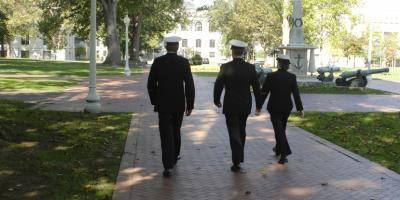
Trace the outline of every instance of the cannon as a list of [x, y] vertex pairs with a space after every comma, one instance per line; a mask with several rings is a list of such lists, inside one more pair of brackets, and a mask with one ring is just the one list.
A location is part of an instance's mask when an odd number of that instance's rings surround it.
[[[317, 79], [323, 82], [332, 82], [334, 79], [333, 71], [334, 72], [340, 71], [340, 68], [338, 67], [329, 66], [327, 67], [321, 67], [317, 69], [317, 71], [319, 74], [317, 77]], [[328, 77], [327, 75], [326, 77], [325, 73], [329, 73]]]
[[366, 86], [368, 82], [366, 76], [372, 74], [382, 73], [385, 72], [389, 72], [389, 68], [385, 68], [381, 69], [361, 70], [344, 72], [339, 76], [342, 78], [337, 78], [336, 81], [335, 80], [337, 86], [354, 87], [364, 87]]
[[256, 67], [257, 77], [261, 86], [262, 86], [267, 76], [267, 74], [272, 73], [272, 69], [270, 68], [263, 68], [259, 65], [255, 65]]

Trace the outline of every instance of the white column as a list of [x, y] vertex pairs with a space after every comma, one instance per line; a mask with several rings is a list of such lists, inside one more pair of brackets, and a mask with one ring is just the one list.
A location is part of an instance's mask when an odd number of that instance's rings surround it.
[[308, 70], [313, 76], [313, 74], [316, 70], [315, 65], [315, 58], [314, 49], [310, 49], [309, 67]]
[[124, 72], [125, 76], [130, 76], [131, 74], [129, 66], [129, 60], [128, 43], [128, 29], [130, 21], [129, 17], [128, 16], [127, 14], [124, 19], [124, 22], [126, 27], [125, 32], [126, 36], [125, 41], [126, 39], [125, 50], [125, 65]]
[[90, 70], [89, 91], [88, 96], [87, 96], [84, 110], [91, 113], [100, 113], [101, 111], [100, 98], [97, 94], [96, 89], [96, 0], [91, 0], [91, 4], [90, 27]]

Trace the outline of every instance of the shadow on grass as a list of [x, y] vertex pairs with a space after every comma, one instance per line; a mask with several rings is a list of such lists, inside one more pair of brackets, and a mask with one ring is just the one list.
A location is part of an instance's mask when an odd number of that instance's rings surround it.
[[382, 165], [400, 174], [400, 156], [400, 125], [400, 113], [334, 113], [307, 112], [305, 119], [300, 119], [297, 115], [290, 117], [289, 122], [295, 125], [332, 142]]
[[11, 199], [111, 199], [112, 193], [120, 162], [132, 114], [126, 113], [105, 113], [96, 115], [92, 114], [34, 110], [29, 109], [29, 105], [14, 101], [0, 100], [0, 199]]

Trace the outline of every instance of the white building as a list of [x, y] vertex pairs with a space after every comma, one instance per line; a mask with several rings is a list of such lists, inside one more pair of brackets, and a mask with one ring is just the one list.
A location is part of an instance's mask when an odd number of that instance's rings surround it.
[[180, 48], [178, 54], [190, 59], [193, 55], [198, 54], [203, 58], [208, 58], [211, 63], [215, 63], [224, 57], [221, 52], [222, 46], [222, 37], [221, 33], [210, 30], [210, 25], [207, 16], [207, 11], [196, 11], [196, 9], [192, 7], [186, 7], [188, 14], [190, 23], [187, 25], [183, 24], [179, 24], [174, 30], [165, 34], [166, 36], [173, 35], [181, 37]]
[[[40, 37], [17, 37], [10, 43], [10, 47], [7, 45], [5, 45], [5, 50], [7, 53], [6, 57], [13, 58], [21, 58], [40, 59], [63, 60], [87, 60], [89, 53], [89, 47], [87, 42], [78, 38], [69, 32], [67, 34], [61, 37], [65, 37], [65, 43], [62, 48], [58, 48], [55, 50], [49, 50], [47, 46]], [[104, 61], [107, 55], [107, 47], [105, 46], [103, 41], [99, 40], [98, 39], [96, 48], [98, 61]]]

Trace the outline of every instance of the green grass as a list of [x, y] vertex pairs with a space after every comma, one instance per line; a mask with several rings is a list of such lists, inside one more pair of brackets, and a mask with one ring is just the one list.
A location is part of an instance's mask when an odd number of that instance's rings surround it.
[[131, 118], [131, 113], [116, 113], [90, 114], [34, 110], [28, 109], [29, 105], [13, 101], [0, 100], [0, 199], [16, 200], [27, 199], [55, 200], [74, 199], [111, 199], [114, 185], [118, 171]]
[[212, 77], [217, 77], [218, 73], [219, 72], [194, 72], [192, 73], [199, 76]]
[[321, 84], [323, 85], [313, 86], [299, 86], [299, 91], [302, 93], [326, 94], [362, 94], [367, 95], [365, 94], [382, 95], [391, 95], [392, 93], [380, 90], [373, 89], [367, 88], [362, 88], [364, 89], [358, 88], [337, 87], [335, 85], [331, 84]]
[[330, 141], [340, 146], [380, 164], [400, 174], [400, 113], [335, 113], [307, 112], [304, 119], [299, 118], [298, 115], [294, 115], [289, 118], [289, 122], [314, 134]]
[[385, 73], [378, 74], [374, 74], [373, 73], [372, 78], [377, 79], [389, 80], [396, 81], [400, 81], [400, 67], [395, 67], [397, 68], [391, 67], [393, 68], [389, 68], [389, 72]]
[[47, 80], [43, 79], [27, 78], [0, 78], [0, 91], [27, 91], [34, 92], [38, 91], [53, 92], [60, 92], [72, 86], [76, 85], [78, 81], [74, 80]]
[[[77, 61], [73, 62], [69, 61], [46, 61], [42, 60], [20, 59], [8, 59], [0, 58], [0, 74], [27, 75], [45, 75], [57, 77], [58, 76], [68, 76], [89, 77], [89, 62], [81, 62]], [[123, 66], [114, 66], [101, 64], [97, 64], [97, 76], [104, 76], [123, 75]], [[131, 68], [131, 74], [143, 73], [141, 68]]]

